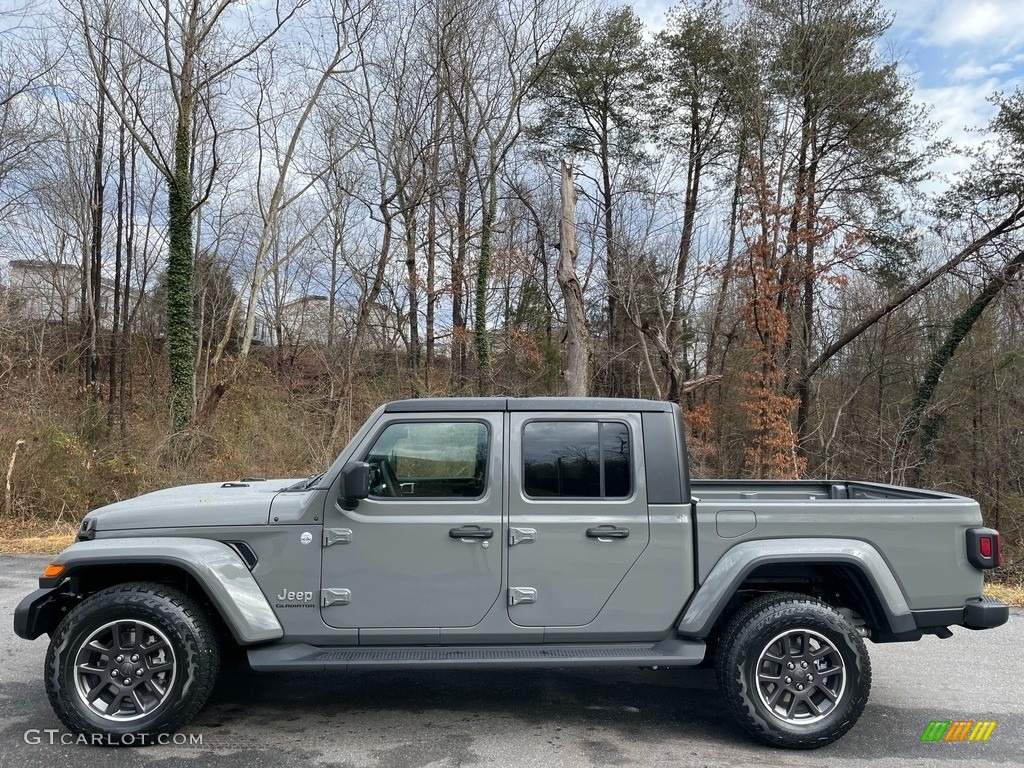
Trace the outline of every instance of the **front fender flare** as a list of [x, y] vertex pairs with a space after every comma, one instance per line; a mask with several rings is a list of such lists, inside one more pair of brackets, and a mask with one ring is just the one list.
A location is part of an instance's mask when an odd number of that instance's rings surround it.
[[226, 544], [213, 540], [179, 537], [137, 537], [100, 539], [75, 543], [63, 551], [53, 562], [65, 565], [64, 573], [54, 579], [40, 579], [40, 588], [54, 587], [68, 576], [80, 573], [94, 566], [129, 565], [164, 565], [180, 568], [196, 580], [239, 643], [245, 645], [281, 638], [284, 634], [282, 626], [249, 570], [236, 552]]
[[845, 564], [854, 566], [867, 578], [893, 633], [908, 632], [916, 630], [916, 624], [905, 597], [893, 573], [879, 552], [869, 543], [853, 539], [823, 538], [800, 538], [745, 541], [728, 550], [715, 565], [686, 607], [677, 625], [678, 633], [683, 636], [704, 637], [709, 633], [729, 601], [747, 576], [760, 566], [779, 563], [806, 564], [810, 563]]

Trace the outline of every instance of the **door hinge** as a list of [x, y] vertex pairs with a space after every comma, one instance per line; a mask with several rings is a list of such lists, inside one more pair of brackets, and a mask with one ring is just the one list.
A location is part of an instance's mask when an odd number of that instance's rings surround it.
[[510, 587], [508, 593], [508, 602], [510, 606], [521, 604], [535, 603], [537, 599], [537, 589], [529, 587]]
[[346, 544], [351, 542], [352, 538], [352, 530], [345, 528], [329, 528], [324, 530], [324, 536], [323, 547], [329, 547], [335, 544]]
[[324, 588], [321, 593], [321, 601], [323, 607], [328, 607], [334, 605], [346, 605], [350, 603], [351, 597], [351, 591], [346, 588]]
[[513, 527], [509, 529], [509, 545], [514, 546], [520, 543], [530, 541], [535, 541], [537, 532], [534, 528], [517, 528]]

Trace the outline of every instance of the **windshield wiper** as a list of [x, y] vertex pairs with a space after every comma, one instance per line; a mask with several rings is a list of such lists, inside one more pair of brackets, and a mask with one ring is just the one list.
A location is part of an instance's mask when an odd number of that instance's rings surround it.
[[307, 479], [301, 486], [303, 490], [307, 490], [315, 486], [318, 481], [327, 473], [324, 471]]
[[326, 472], [326, 469], [325, 471], [302, 480], [286, 487], [284, 490], [291, 491], [301, 491], [310, 489], [323, 477]]

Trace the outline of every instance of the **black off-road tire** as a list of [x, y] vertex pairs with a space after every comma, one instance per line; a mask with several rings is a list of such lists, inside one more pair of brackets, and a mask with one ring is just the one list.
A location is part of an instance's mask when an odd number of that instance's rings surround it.
[[[206, 703], [215, 685], [220, 663], [217, 633], [207, 614], [196, 602], [178, 589], [154, 583], [137, 582], [117, 585], [86, 598], [65, 617], [52, 636], [45, 662], [45, 680], [49, 700], [58, 717], [72, 733], [89, 735], [91, 743], [139, 746], [156, 743], [157, 734], [170, 734], [192, 720]], [[109, 713], [98, 711], [114, 707]]]
[[834, 742], [852, 728], [864, 709], [870, 691], [871, 667], [864, 641], [855, 628], [840, 612], [820, 601], [798, 593], [777, 593], [751, 600], [726, 626], [719, 644], [716, 659], [718, 683], [730, 711], [742, 727], [756, 739], [773, 746], [798, 749], [814, 749]]

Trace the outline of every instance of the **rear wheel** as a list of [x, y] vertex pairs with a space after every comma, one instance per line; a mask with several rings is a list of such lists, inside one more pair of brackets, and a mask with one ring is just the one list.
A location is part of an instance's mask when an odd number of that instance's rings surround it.
[[52, 707], [71, 732], [103, 736], [105, 744], [145, 744], [136, 735], [173, 732], [196, 716], [212, 692], [219, 667], [219, 650], [216, 632], [205, 612], [191, 598], [174, 588], [148, 583], [133, 583], [114, 586], [87, 598], [66, 616], [53, 635], [46, 658], [46, 685]]
[[742, 609], [725, 628], [717, 651], [716, 666], [719, 684], [729, 708], [742, 727], [759, 740], [772, 745], [791, 748], [817, 748], [837, 740], [853, 726], [864, 709], [870, 689], [870, 661], [862, 637], [843, 615], [820, 601], [792, 592], [757, 598]]

